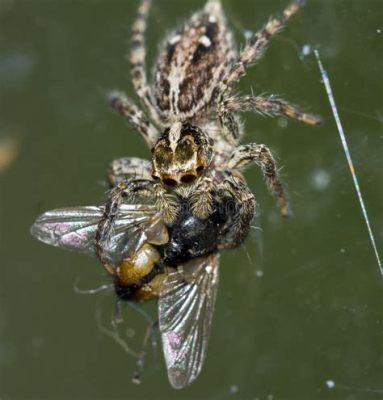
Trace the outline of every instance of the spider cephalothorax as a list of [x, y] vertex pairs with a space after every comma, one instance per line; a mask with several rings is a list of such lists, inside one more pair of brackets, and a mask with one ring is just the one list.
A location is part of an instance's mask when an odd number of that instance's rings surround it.
[[152, 177], [156, 180], [160, 179], [166, 186], [174, 187], [180, 184], [189, 184], [194, 182], [210, 164], [214, 155], [213, 148], [214, 140], [207, 135], [204, 131], [195, 126], [188, 124], [174, 123], [171, 127], [166, 129], [155, 145], [152, 150]]

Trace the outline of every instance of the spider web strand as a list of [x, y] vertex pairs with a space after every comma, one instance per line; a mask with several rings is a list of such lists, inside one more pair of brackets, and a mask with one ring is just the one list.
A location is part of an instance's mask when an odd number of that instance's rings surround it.
[[378, 252], [374, 235], [372, 231], [367, 211], [360, 188], [349, 148], [343, 128], [336, 105], [329, 78], [327, 72], [324, 68], [320, 57], [319, 52], [316, 48], [314, 52], [323, 82], [329, 101], [334, 118], [348, 164], [359, 201], [363, 215], [366, 224], [370, 239], [380, 272], [383, 276], [383, 269], [381, 260]]

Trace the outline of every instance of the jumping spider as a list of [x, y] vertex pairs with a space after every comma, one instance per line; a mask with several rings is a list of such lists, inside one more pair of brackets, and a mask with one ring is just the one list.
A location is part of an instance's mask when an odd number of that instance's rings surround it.
[[235, 85], [246, 72], [246, 68], [260, 59], [271, 37], [280, 30], [302, 4], [303, 0], [297, 0], [289, 5], [280, 16], [269, 20], [263, 28], [253, 35], [241, 53], [237, 53], [219, 0], [208, 0], [203, 10], [193, 15], [189, 21], [171, 35], [164, 43], [157, 62], [153, 88], [148, 84], [145, 69], [146, 51], [144, 37], [151, 0], [141, 0], [132, 30], [130, 61], [132, 80], [135, 90], [150, 118], [122, 93], [111, 93], [110, 103], [143, 137], [152, 153], [151, 161], [135, 158], [124, 158], [113, 161], [109, 171], [109, 179], [112, 186], [96, 237], [97, 254], [106, 268], [113, 273], [114, 267], [109, 264], [104, 252], [104, 245], [110, 234], [123, 198], [135, 195], [152, 198], [165, 223], [169, 226], [177, 220], [180, 201], [187, 204], [195, 218], [208, 219], [215, 211], [216, 207], [229, 198], [237, 205], [237, 211], [231, 221], [230, 227], [219, 234], [218, 249], [237, 247], [242, 243], [248, 233], [256, 207], [255, 199], [240, 171], [249, 164], [254, 163], [260, 166], [268, 188], [276, 198], [282, 216], [288, 216], [289, 207], [272, 153], [265, 145], [254, 143], [239, 145], [243, 135], [242, 128], [237, 119], [236, 112], [253, 111], [269, 116], [282, 115], [312, 125], [320, 124], [320, 118], [300, 111], [297, 107], [275, 96], [236, 96]]
[[[143, 302], [158, 297], [158, 322], [169, 379], [173, 387], [181, 388], [193, 382], [201, 371], [206, 353], [218, 284], [219, 250], [239, 246], [247, 236], [256, 207], [255, 200], [240, 170], [253, 162], [260, 166], [268, 186], [277, 199], [281, 214], [287, 217], [289, 208], [272, 154], [265, 145], [254, 143], [239, 145], [243, 133], [235, 115], [235, 111], [254, 111], [269, 115], [284, 115], [312, 125], [319, 124], [319, 118], [299, 111], [296, 107], [277, 97], [248, 96], [242, 97], [234, 95], [234, 85], [245, 73], [248, 66], [260, 58], [269, 40], [301, 6], [302, 1], [298, 0], [289, 5], [279, 18], [272, 19], [250, 39], [242, 52], [237, 56], [219, 0], [208, 0], [203, 10], [193, 15], [185, 25], [168, 38], [159, 56], [153, 90], [146, 81], [144, 34], [151, 0], [142, 0], [134, 23], [130, 57], [134, 87], [151, 119], [121, 93], [114, 93], [110, 96], [111, 104], [142, 136], [153, 153], [151, 161], [135, 158], [125, 158], [113, 161], [109, 170], [110, 192], [105, 206], [85, 206], [51, 210], [38, 217], [31, 229], [32, 235], [48, 244], [89, 254], [96, 253], [112, 278], [118, 305], [122, 300]], [[133, 196], [149, 199], [149, 204], [124, 202], [124, 198]], [[150, 324], [144, 344], [157, 322]], [[144, 349], [137, 364], [142, 367], [145, 353]]]

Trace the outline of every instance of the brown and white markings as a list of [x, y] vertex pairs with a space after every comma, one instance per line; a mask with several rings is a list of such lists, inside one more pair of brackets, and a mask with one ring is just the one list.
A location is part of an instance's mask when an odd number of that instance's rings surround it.
[[[133, 86], [146, 112], [141, 110], [122, 93], [115, 92], [110, 95], [111, 105], [139, 132], [152, 152], [151, 161], [131, 157], [113, 161], [109, 169], [109, 181], [112, 187], [105, 206], [51, 211], [40, 216], [32, 228], [32, 235], [49, 244], [96, 254], [110, 275], [114, 277], [117, 297], [127, 300], [145, 300], [158, 296], [159, 325], [169, 379], [173, 387], [181, 388], [193, 382], [201, 371], [206, 353], [218, 280], [218, 262], [220, 250], [239, 246], [247, 236], [256, 208], [255, 200], [241, 172], [243, 168], [253, 163], [260, 166], [267, 185], [276, 198], [282, 216], [288, 216], [289, 207], [273, 156], [265, 145], [253, 143], [240, 145], [243, 133], [235, 112], [254, 111], [264, 115], [282, 115], [312, 125], [320, 124], [320, 119], [275, 96], [240, 96], [235, 93], [235, 85], [249, 66], [261, 57], [269, 41], [301, 7], [303, 1], [297, 0], [286, 7], [280, 16], [269, 20], [248, 42], [241, 53], [237, 52], [219, 0], [208, 0], [204, 7], [164, 41], [157, 63], [152, 87], [147, 81], [145, 66], [146, 51], [144, 38], [151, 1], [141, 0], [132, 30], [130, 61]], [[148, 205], [132, 204], [132, 197], [148, 200]]]

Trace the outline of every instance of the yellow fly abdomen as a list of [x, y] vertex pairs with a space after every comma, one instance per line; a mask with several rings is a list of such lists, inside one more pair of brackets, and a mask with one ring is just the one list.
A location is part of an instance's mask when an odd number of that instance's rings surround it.
[[118, 267], [117, 274], [119, 278], [120, 284], [124, 286], [128, 286], [138, 284], [140, 279], [141, 279], [150, 273], [156, 263], [160, 262], [160, 254], [151, 244], [145, 243], [135, 252], [132, 257], [125, 258]]

